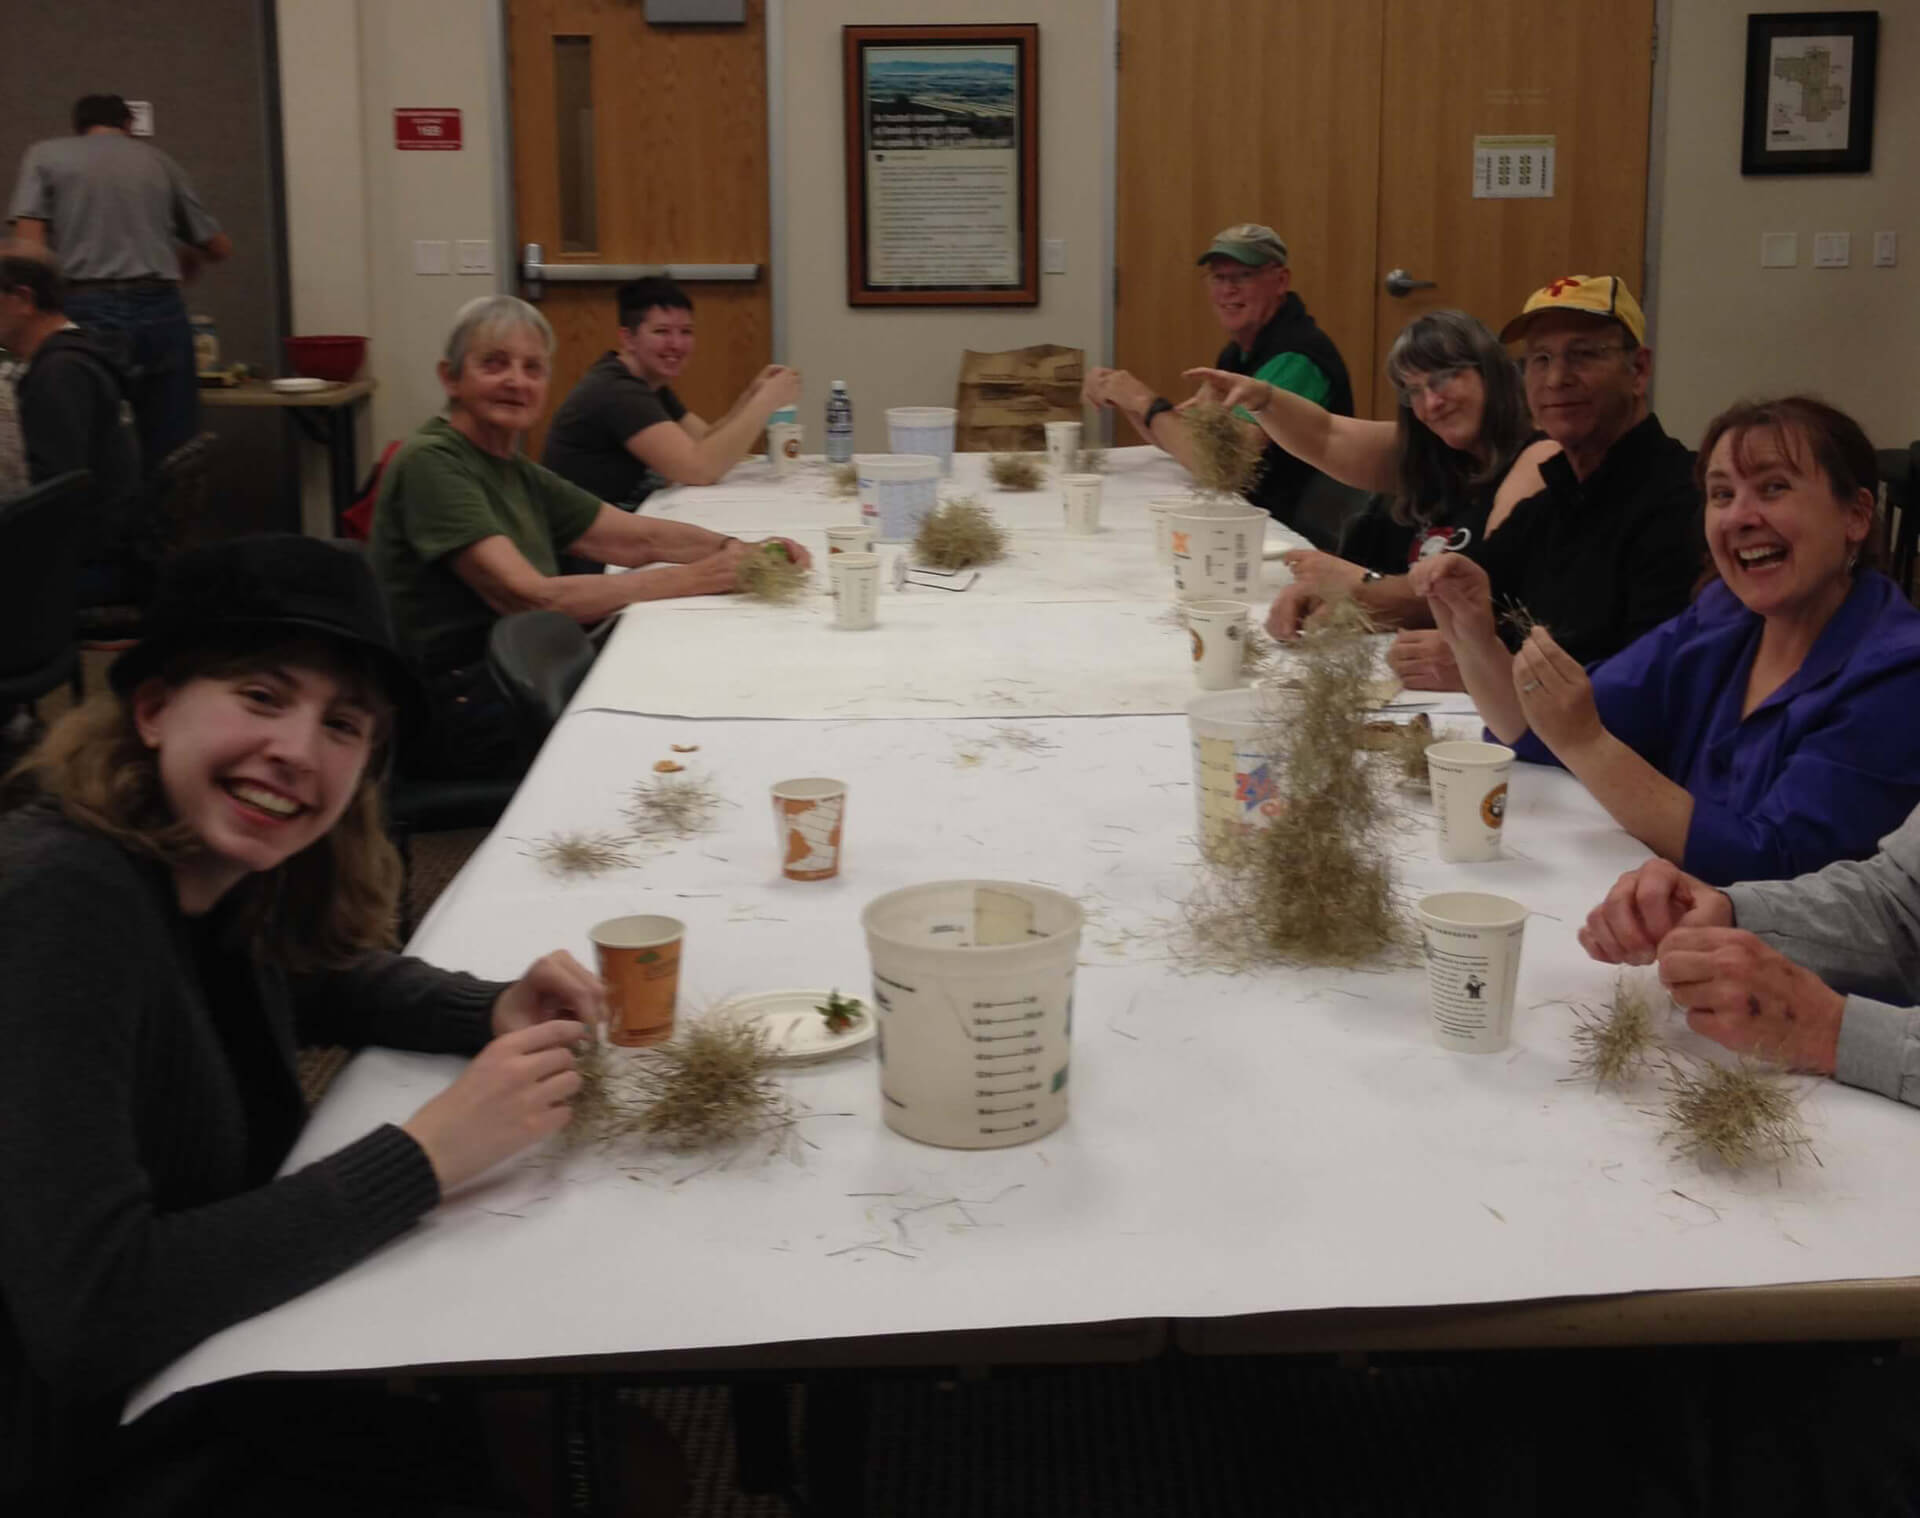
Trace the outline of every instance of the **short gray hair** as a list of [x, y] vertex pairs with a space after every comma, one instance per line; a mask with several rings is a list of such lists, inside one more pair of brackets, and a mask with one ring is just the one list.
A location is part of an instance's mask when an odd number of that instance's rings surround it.
[[531, 330], [539, 336], [550, 358], [555, 350], [555, 337], [549, 322], [535, 307], [513, 296], [498, 294], [477, 298], [466, 303], [458, 311], [444, 350], [444, 362], [454, 375], [460, 374], [465, 359], [479, 337], [496, 331], [517, 328]]

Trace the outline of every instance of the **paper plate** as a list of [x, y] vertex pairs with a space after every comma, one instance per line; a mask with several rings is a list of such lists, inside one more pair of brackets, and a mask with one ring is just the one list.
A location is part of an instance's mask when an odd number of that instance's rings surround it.
[[332, 382], [312, 377], [288, 377], [275, 379], [270, 382], [270, 388], [279, 393], [308, 393], [326, 389], [331, 387]]
[[719, 1009], [742, 1022], [757, 1023], [766, 1029], [771, 1053], [776, 1062], [795, 1063], [828, 1059], [866, 1045], [874, 1038], [877, 1026], [869, 1008], [862, 1006], [850, 1028], [838, 1033], [830, 1032], [817, 1008], [828, 1000], [830, 991], [822, 990], [777, 990], [736, 998]]

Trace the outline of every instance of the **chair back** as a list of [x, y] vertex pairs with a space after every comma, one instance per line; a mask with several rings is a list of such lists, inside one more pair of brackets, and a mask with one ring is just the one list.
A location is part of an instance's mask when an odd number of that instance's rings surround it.
[[89, 527], [88, 499], [93, 477], [84, 470], [70, 472], [0, 500], [0, 705], [33, 701], [65, 682], [78, 658], [74, 643], [77, 574], [81, 542]]
[[1910, 599], [1915, 598], [1916, 543], [1920, 538], [1920, 510], [1916, 510], [1916, 495], [1920, 495], [1920, 441], [1903, 450], [1878, 450], [1876, 455], [1882, 483], [1880, 531], [1883, 535], [1879, 547], [1886, 572]]
[[488, 663], [494, 677], [513, 706], [521, 749], [529, 760], [543, 742], [594, 661], [595, 650], [580, 625], [567, 615], [552, 609], [511, 614], [494, 623], [488, 642]]

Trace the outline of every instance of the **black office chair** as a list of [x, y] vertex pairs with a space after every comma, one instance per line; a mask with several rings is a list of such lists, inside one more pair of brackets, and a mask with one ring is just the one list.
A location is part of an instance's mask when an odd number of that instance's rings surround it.
[[86, 471], [73, 471], [0, 500], [0, 709], [31, 705], [64, 682], [72, 684], [77, 698], [78, 653], [75, 642], [75, 584], [81, 542], [89, 528], [87, 505], [92, 476]]
[[1330, 552], [1336, 552], [1348, 526], [1365, 511], [1371, 498], [1370, 493], [1344, 484], [1324, 474], [1316, 473], [1303, 489], [1288, 524], [1315, 547]]
[[523, 761], [529, 765], [594, 661], [597, 652], [576, 620], [559, 611], [545, 610], [508, 615], [495, 623], [489, 635], [487, 657], [491, 674], [514, 707]]
[[1887, 573], [1910, 599], [1916, 596], [1914, 577], [1917, 543], [1920, 539], [1920, 505], [1916, 498], [1920, 491], [1920, 441], [1905, 449], [1877, 450], [1876, 458], [1885, 488], [1885, 517], [1884, 524]]

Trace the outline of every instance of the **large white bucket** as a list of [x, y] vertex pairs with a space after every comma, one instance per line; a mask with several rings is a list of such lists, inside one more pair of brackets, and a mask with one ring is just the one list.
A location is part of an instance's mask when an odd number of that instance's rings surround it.
[[939, 459], [927, 454], [858, 455], [855, 460], [862, 520], [873, 527], [878, 541], [907, 542], [915, 536], [923, 519], [938, 506]]
[[937, 458], [941, 475], [951, 473], [957, 413], [955, 407], [889, 407], [886, 412], [890, 452], [897, 454], [928, 454]]
[[1242, 501], [1221, 499], [1194, 502], [1184, 509], [1167, 513], [1177, 598], [1184, 600], [1224, 598], [1256, 600], [1268, 513]]
[[872, 963], [884, 1119], [889, 1127], [916, 1141], [953, 1148], [996, 1148], [1027, 1142], [1056, 1130], [1066, 1119], [1073, 983], [1084, 912], [1074, 899], [1045, 887], [1000, 881], [963, 880], [929, 883], [892, 892], [870, 901], [862, 916]]
[[1193, 761], [1197, 836], [1204, 856], [1217, 858], [1222, 846], [1270, 824], [1281, 808], [1278, 765], [1275, 756], [1277, 729], [1286, 716], [1291, 696], [1266, 686], [1209, 693], [1195, 698], [1187, 705]]

